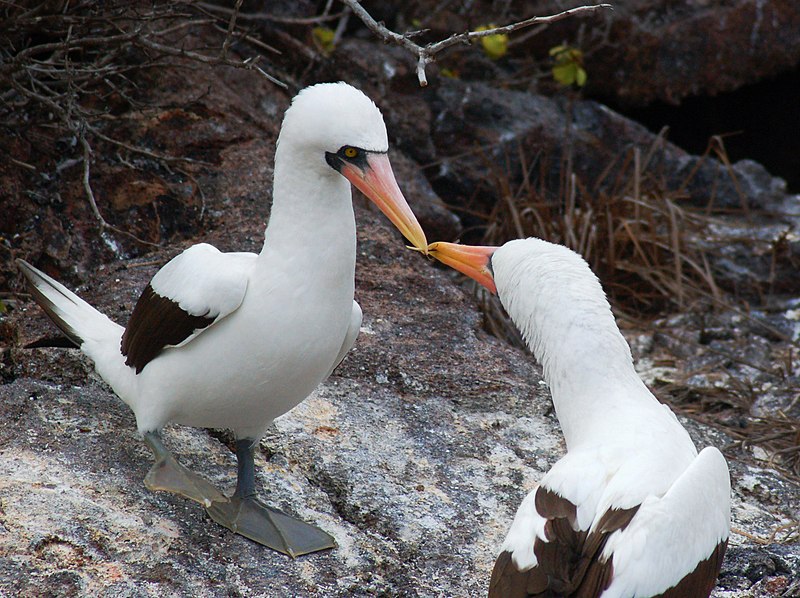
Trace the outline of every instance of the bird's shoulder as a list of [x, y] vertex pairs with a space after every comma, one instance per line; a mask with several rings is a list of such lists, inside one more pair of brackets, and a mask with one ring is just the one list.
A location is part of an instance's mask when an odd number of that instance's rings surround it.
[[211, 245], [203, 243], [192, 246], [173, 258], [156, 273], [138, 299], [122, 337], [121, 352], [126, 358], [126, 364], [135, 368], [138, 373], [166, 347], [184, 344], [194, 339], [199, 333], [236, 310], [242, 304], [257, 255], [250, 253], [223, 253]]

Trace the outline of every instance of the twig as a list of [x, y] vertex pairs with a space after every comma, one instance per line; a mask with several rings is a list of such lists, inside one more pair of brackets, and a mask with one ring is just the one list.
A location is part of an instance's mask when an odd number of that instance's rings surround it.
[[235, 30], [236, 26], [236, 20], [239, 14], [239, 11], [243, 0], [236, 0], [236, 3], [232, 12], [231, 12], [226, 36], [222, 46], [221, 55], [221, 59], [226, 59]]
[[[246, 21], [264, 21], [284, 24], [297, 25], [312, 25], [324, 22], [334, 21], [343, 16], [344, 11], [333, 14], [329, 14], [325, 11], [321, 15], [313, 17], [285, 17], [268, 13], [261, 12], [253, 13], [238, 13], [238, 19]], [[204, 2], [198, 2], [197, 6], [213, 13], [214, 12], [225, 14], [234, 14], [234, 9], [228, 8]]]
[[[731, 526], [731, 532], [749, 539], [760, 545], [769, 545], [775, 543], [782, 544], [786, 543], [792, 536], [791, 532], [796, 529], [800, 528], [800, 522], [796, 521], [794, 521], [780, 525], [773, 529], [769, 537], [765, 538], [757, 535], [752, 534], [736, 527]], [[788, 531], [783, 540], [777, 540], [777, 535], [782, 532], [786, 532]]]
[[589, 13], [593, 13], [600, 9], [613, 9], [611, 4], [602, 4], [572, 8], [553, 15], [541, 17], [534, 17], [507, 25], [481, 31], [471, 31], [455, 34], [443, 40], [421, 46], [411, 40], [412, 33], [399, 34], [388, 29], [383, 24], [379, 23], [363, 8], [358, 0], [339, 0], [344, 4], [349, 7], [358, 18], [378, 37], [388, 43], [393, 43], [402, 47], [417, 56], [417, 75], [421, 86], [427, 86], [426, 67], [435, 60], [437, 54], [450, 47], [459, 44], [468, 44], [483, 37], [500, 34], [506, 34], [535, 25], [544, 25], [554, 23], [569, 17]]
[[210, 56], [182, 48], [177, 48], [156, 42], [142, 36], [135, 39], [134, 43], [162, 53], [168, 55], [179, 57], [183, 57], [200, 63], [212, 65], [224, 65], [239, 68], [254, 69], [271, 82], [285, 89], [288, 89], [288, 85], [265, 72], [260, 67], [256, 66], [254, 59], [249, 59], [242, 61], [238, 61], [227, 58], [216, 56]]
[[104, 134], [95, 127], [86, 124], [86, 127], [95, 137], [114, 145], [125, 149], [133, 153], [136, 153], [165, 163], [172, 162], [178, 162], [196, 164], [202, 166], [213, 166], [208, 162], [182, 156], [171, 156], [154, 152], [143, 147], [132, 145], [110, 137]]
[[102, 228], [106, 228], [114, 232], [128, 237], [142, 244], [154, 247], [159, 247], [159, 245], [140, 238], [133, 234], [118, 228], [112, 225], [106, 221], [100, 212], [90, 182], [90, 164], [92, 151], [91, 147], [82, 132], [78, 135], [78, 139], [83, 149], [83, 160], [84, 164], [82, 182], [86, 194], [93, 213], [100, 223]]

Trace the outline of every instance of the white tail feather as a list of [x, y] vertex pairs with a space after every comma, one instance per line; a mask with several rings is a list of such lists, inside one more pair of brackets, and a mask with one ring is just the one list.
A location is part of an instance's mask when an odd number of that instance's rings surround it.
[[53, 321], [88, 357], [94, 361], [97, 372], [124, 399], [128, 396], [135, 377], [133, 369], [125, 365], [120, 349], [121, 336], [124, 328], [110, 319], [63, 285], [46, 274], [23, 260], [16, 261], [29, 283], [31, 292], [37, 302]]

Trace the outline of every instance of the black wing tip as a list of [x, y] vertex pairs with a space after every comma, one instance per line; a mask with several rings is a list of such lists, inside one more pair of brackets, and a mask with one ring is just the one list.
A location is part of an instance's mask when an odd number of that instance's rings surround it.
[[42, 292], [38, 285], [42, 284], [54, 289], [57, 292], [63, 296], [63, 293], [58, 289], [53, 287], [43, 273], [26, 261], [17, 257], [16, 262], [27, 281], [29, 291], [36, 302], [46, 314], [49, 318], [76, 347], [80, 347], [84, 341], [73, 327], [66, 323], [61, 317], [57, 315], [55, 303]]
[[120, 348], [122, 355], [126, 357], [125, 365], [135, 368], [137, 375], [167, 347], [179, 345], [198, 330], [205, 329], [217, 319], [206, 316], [194, 316], [183, 310], [177, 302], [156, 292], [150, 282], [142, 293], [134, 308], [121, 339]]

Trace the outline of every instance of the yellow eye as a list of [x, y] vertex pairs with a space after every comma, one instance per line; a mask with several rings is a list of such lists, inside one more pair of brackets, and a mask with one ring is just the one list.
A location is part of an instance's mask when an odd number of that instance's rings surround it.
[[348, 147], [344, 149], [344, 156], [348, 158], [353, 158], [357, 157], [359, 152], [356, 148], [352, 147]]

